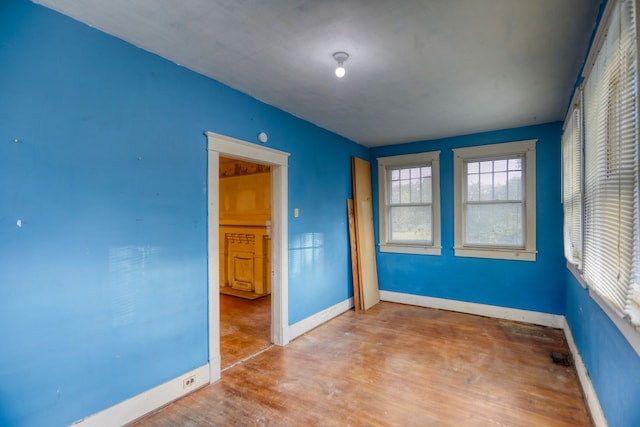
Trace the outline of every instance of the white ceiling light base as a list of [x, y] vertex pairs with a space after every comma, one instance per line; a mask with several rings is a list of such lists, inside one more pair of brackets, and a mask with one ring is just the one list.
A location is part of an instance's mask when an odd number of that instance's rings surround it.
[[338, 78], [341, 78], [345, 76], [346, 71], [343, 64], [349, 58], [349, 54], [345, 52], [339, 51], [341, 52], [336, 52], [333, 54], [333, 58], [337, 61], [338, 65], [336, 69], [335, 68], [335, 73]]

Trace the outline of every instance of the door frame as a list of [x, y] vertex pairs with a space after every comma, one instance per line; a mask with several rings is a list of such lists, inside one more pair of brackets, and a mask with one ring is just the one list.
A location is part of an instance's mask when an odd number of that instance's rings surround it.
[[219, 219], [219, 159], [221, 155], [271, 166], [271, 321], [271, 341], [276, 345], [283, 346], [289, 343], [288, 318], [288, 159], [290, 154], [285, 152], [207, 131], [207, 140], [208, 164], [207, 168], [208, 220], [208, 293], [209, 357], [210, 382], [218, 381], [221, 375], [220, 335], [220, 310]]

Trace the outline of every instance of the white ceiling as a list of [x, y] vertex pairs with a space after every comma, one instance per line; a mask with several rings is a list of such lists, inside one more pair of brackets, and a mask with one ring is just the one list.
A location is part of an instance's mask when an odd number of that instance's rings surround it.
[[[40, 3], [295, 115], [366, 146], [376, 146], [465, 134], [562, 120], [594, 26], [600, 0], [268, 0], [34, 0]], [[344, 50], [351, 55], [346, 64], [347, 74], [342, 80], [335, 77], [332, 53]]]

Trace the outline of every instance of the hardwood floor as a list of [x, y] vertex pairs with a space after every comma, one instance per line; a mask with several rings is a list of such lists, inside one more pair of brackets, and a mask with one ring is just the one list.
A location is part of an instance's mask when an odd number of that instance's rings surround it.
[[273, 347], [255, 357], [224, 372], [220, 381], [205, 387], [138, 421], [134, 426], [587, 426], [591, 425], [574, 368], [552, 363], [550, 352], [569, 352], [561, 330], [432, 309], [382, 302], [366, 312], [350, 311], [313, 330], [284, 347]]
[[266, 349], [271, 345], [270, 335], [271, 319], [271, 296], [266, 296], [253, 300], [249, 300], [227, 295], [220, 295], [220, 315], [221, 319], [220, 328], [221, 363], [222, 370], [247, 357]]

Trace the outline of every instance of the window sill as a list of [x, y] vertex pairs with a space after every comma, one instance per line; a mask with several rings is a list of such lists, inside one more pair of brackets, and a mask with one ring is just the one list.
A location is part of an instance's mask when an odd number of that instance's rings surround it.
[[537, 251], [513, 249], [483, 248], [454, 247], [455, 256], [478, 258], [501, 259], [509, 260], [530, 261], [536, 261], [536, 257]]
[[396, 244], [383, 243], [379, 244], [380, 253], [400, 253], [409, 254], [430, 255], [434, 255], [438, 256], [441, 255], [441, 246], [426, 246], [403, 244]]
[[566, 263], [566, 267], [572, 274], [576, 280], [584, 289], [588, 289], [588, 285], [584, 279], [583, 275], [582, 277], [582, 273], [578, 268], [578, 267], [573, 264], [572, 264], [567, 261]]

